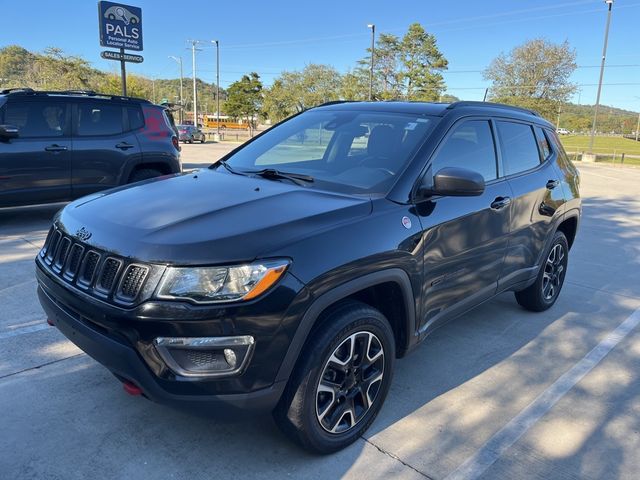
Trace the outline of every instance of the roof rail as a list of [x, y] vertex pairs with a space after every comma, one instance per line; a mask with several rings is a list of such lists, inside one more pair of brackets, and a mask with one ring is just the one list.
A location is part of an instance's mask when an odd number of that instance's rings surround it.
[[59, 90], [61, 91], [34, 90], [30, 88], [13, 88], [0, 91], [0, 94], [27, 95], [82, 95], [92, 97], [97, 97], [115, 100], [136, 101], [142, 103], [151, 103], [149, 100], [141, 98], [107, 94], [99, 93], [92, 90], [84, 90], [80, 89], [76, 90]]
[[453, 109], [461, 107], [486, 107], [507, 109], [529, 114], [539, 117], [540, 116], [536, 111], [520, 107], [499, 103], [490, 102], [474, 101], [458, 101], [450, 104], [445, 108], [449, 109]]
[[311, 108], [326, 106], [337, 104], [348, 103], [354, 103], [358, 101], [352, 100], [333, 100], [335, 101], [330, 101], [319, 104], [312, 107]]
[[5, 89], [0, 91], [0, 94], [9, 94], [15, 92], [26, 92], [24, 93], [30, 92], [34, 92], [34, 90], [30, 88], [21, 87], [17, 87], [15, 88], [11, 88]]

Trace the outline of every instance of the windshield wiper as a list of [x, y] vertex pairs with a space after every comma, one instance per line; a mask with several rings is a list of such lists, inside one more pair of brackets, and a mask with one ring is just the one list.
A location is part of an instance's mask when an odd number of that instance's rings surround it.
[[300, 186], [305, 186], [306, 183], [314, 182], [314, 178], [312, 176], [301, 174], [288, 172], [284, 172], [274, 169], [267, 168], [262, 170], [252, 171], [244, 171], [243, 173], [251, 174], [259, 176], [263, 178], [270, 179], [286, 179], [291, 181]]
[[220, 164], [228, 171], [233, 174], [245, 176], [248, 175], [244, 172], [243, 172], [236, 170], [229, 165], [225, 160], [220, 160], [213, 166], [216, 166]]

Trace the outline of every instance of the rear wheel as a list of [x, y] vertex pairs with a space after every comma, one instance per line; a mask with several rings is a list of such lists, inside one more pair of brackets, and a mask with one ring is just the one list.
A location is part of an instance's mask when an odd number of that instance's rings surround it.
[[128, 183], [132, 183], [152, 178], [163, 175], [163, 173], [155, 169], [148, 169], [142, 168], [144, 169], [139, 169], [133, 172], [130, 177]]
[[365, 304], [353, 301], [344, 303], [333, 309], [324, 320], [321, 328], [310, 336], [313, 340], [306, 345], [279, 404], [274, 412], [274, 416], [279, 426], [288, 436], [308, 450], [323, 453], [330, 453], [341, 449], [357, 440], [372, 423], [383, 404], [391, 383], [395, 353], [394, 334], [386, 318], [377, 310]]
[[551, 307], [556, 301], [562, 288], [566, 274], [568, 263], [568, 254], [569, 250], [567, 240], [563, 232], [557, 231], [554, 236], [553, 240], [547, 254], [545, 262], [540, 269], [538, 276], [534, 284], [527, 288], [521, 291], [515, 292], [515, 296], [518, 303], [525, 308], [529, 310], [538, 312], [543, 311]]
[[201, 138], [201, 144], [204, 144], [206, 142], [206, 138], [204, 134], [203, 134]]

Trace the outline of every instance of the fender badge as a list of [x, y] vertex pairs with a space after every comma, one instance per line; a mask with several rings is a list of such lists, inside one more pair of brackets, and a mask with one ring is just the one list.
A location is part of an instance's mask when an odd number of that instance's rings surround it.
[[412, 225], [412, 223], [409, 217], [405, 216], [403, 216], [402, 219], [402, 224], [406, 229], [410, 229]]
[[76, 237], [81, 241], [85, 241], [89, 239], [92, 235], [92, 233], [88, 231], [85, 227], [82, 227], [76, 231]]

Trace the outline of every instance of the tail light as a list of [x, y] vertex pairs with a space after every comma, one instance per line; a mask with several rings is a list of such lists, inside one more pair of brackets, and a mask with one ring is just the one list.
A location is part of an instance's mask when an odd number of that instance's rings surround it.
[[179, 151], [181, 151], [181, 148], [179, 144], [178, 138], [174, 135], [173, 137], [172, 135], [172, 143], [175, 148]]

